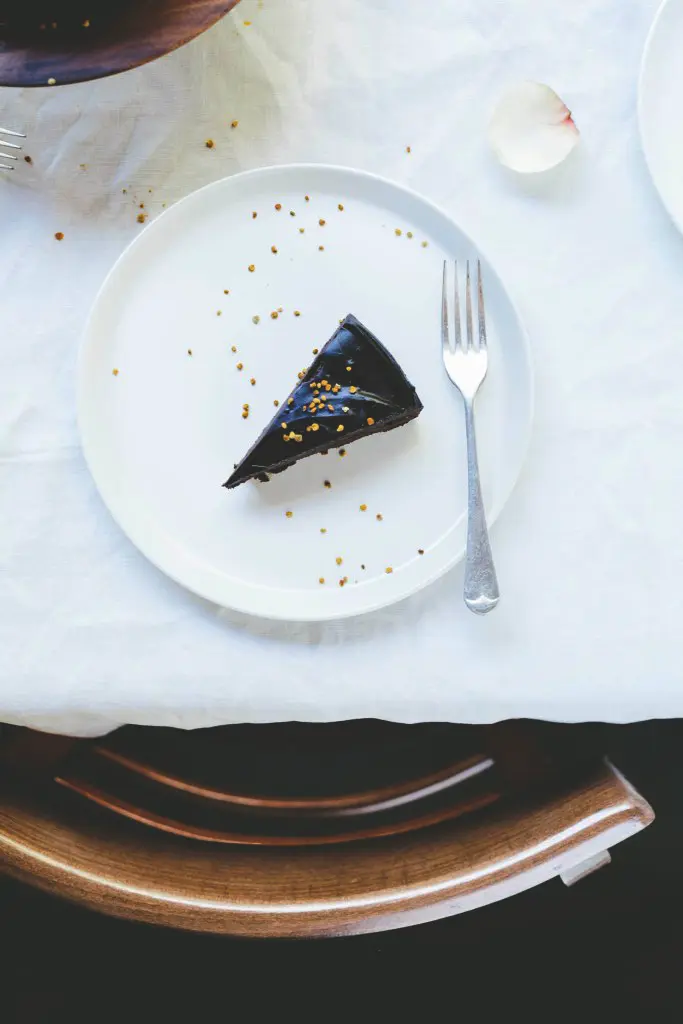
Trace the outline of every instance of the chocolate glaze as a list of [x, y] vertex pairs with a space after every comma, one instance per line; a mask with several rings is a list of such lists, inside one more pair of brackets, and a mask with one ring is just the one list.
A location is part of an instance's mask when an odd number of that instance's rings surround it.
[[[223, 486], [233, 488], [250, 479], [267, 479], [270, 474], [281, 472], [303, 458], [348, 444], [359, 438], [398, 427], [417, 417], [423, 409], [421, 401], [397, 362], [379, 340], [352, 315], [348, 315], [314, 360], [290, 395]], [[310, 407], [316, 391], [324, 405], [313, 414]], [[339, 384], [338, 393], [331, 390]], [[306, 429], [316, 424], [318, 429]]]

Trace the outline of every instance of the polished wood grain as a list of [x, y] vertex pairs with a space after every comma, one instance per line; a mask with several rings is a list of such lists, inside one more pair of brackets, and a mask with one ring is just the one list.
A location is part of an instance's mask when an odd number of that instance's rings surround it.
[[0, 0], [0, 86], [46, 86], [52, 79], [58, 85], [100, 78], [134, 68], [157, 58], [183, 45], [210, 27], [235, 6], [238, 0], [93, 0], [53, 0], [49, 3], [32, 0], [22, 3]]
[[[48, 782], [27, 785], [19, 773], [0, 782], [0, 860], [9, 873], [106, 913], [193, 930], [248, 936], [288, 937], [344, 934], [399, 926], [460, 912], [504, 897], [569, 870], [648, 824], [654, 815], [648, 805], [608, 764], [569, 759], [562, 772], [557, 765], [531, 781], [531, 761], [544, 766], [547, 751], [522, 758], [524, 787], [512, 786], [489, 806], [401, 834], [358, 841], [288, 847], [198, 842], [129, 820]], [[57, 768], [67, 774], [84, 762], [71, 751]], [[499, 750], [504, 746], [500, 731], [496, 739]], [[414, 816], [422, 812], [418, 800]]]

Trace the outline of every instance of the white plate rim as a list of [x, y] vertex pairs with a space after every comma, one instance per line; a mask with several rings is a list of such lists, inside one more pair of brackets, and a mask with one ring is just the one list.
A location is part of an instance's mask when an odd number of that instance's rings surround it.
[[681, 232], [683, 232], [683, 217], [676, 212], [669, 202], [664, 191], [660, 185], [654, 156], [647, 136], [645, 105], [645, 79], [649, 69], [652, 50], [666, 12], [671, 5], [682, 0], [662, 0], [647, 34], [640, 65], [637, 95], [637, 115], [638, 129], [641, 146], [649, 176], [663, 206], [672, 221]]
[[[86, 421], [86, 392], [87, 386], [86, 355], [98, 307], [120, 268], [143, 238], [140, 232], [125, 248], [112, 265], [99, 288], [87, 318], [78, 353], [76, 392], [77, 422], [84, 459], [101, 499], [115, 522], [132, 544], [162, 573], [184, 589], [215, 605], [253, 618], [289, 622], [317, 622], [341, 620], [372, 613], [405, 600], [431, 585], [457, 565], [465, 556], [465, 545], [426, 575], [417, 585], [400, 586], [400, 575], [393, 578], [398, 582], [381, 596], [369, 600], [366, 594], [351, 607], [330, 613], [325, 609], [314, 615], [310, 610], [304, 614], [290, 608], [286, 614], [274, 607], [265, 614], [209, 587], [190, 583], [161, 560], [156, 554], [153, 541], [136, 529], [124, 506], [98, 469], [96, 452], [89, 442]], [[514, 319], [527, 371], [528, 404], [518, 469], [505, 492], [500, 494], [495, 505], [487, 511], [488, 526], [493, 525], [514, 492], [528, 455], [535, 413], [535, 378], [533, 356], [529, 336], [516, 303], [487, 254], [448, 212], [416, 190], [378, 174], [360, 169], [336, 164], [302, 162], [267, 165], [225, 176], [192, 191], [159, 214], [145, 229], [144, 236], [155, 230], [166, 217], [199, 195], [222, 186], [227, 182], [263, 177], [278, 173], [325, 174], [343, 174], [388, 188], [422, 204], [451, 224], [486, 265], [487, 273], [493, 275], [505, 296]]]

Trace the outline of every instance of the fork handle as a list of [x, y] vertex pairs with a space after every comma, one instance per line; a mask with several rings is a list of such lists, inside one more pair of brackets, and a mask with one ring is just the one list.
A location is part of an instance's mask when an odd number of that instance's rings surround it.
[[475, 430], [473, 400], [464, 399], [465, 410], [468, 476], [468, 522], [464, 596], [465, 603], [472, 612], [483, 615], [494, 609], [498, 603], [500, 595], [490, 545], [480, 482]]

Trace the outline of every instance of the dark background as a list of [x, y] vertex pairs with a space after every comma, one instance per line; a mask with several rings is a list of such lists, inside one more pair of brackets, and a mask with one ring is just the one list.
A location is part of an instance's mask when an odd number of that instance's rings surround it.
[[658, 1022], [683, 1021], [683, 720], [616, 726], [573, 726], [593, 746], [596, 741], [652, 805], [657, 816], [654, 825], [612, 850], [612, 864], [568, 889], [557, 879], [501, 903], [440, 922], [376, 935], [311, 942], [246, 941], [168, 931], [98, 916], [0, 876], [0, 1024], [57, 1024], [74, 1021], [265, 1020], [306, 1015], [321, 1021], [342, 1014], [356, 1019], [447, 1020], [487, 1021], [545, 1019], [592, 1021], [642, 1020]]

